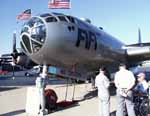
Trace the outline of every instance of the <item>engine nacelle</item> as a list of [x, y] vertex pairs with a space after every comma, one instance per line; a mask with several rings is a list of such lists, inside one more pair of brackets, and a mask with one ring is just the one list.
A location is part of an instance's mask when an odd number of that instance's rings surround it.
[[150, 47], [134, 47], [127, 49], [127, 53], [129, 56], [140, 55], [149, 54], [150, 52]]

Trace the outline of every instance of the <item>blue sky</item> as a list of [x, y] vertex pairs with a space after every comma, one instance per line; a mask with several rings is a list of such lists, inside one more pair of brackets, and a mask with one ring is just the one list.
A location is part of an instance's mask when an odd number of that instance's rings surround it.
[[1, 27], [0, 32], [0, 54], [8, 53], [11, 52], [12, 48], [12, 36], [15, 29], [17, 33], [17, 47], [19, 47], [19, 40], [20, 42], [19, 34], [24, 21], [19, 21], [19, 23], [15, 23], [17, 22], [16, 17], [18, 15], [25, 10], [31, 8], [32, 10], [32, 15], [36, 15], [40, 13], [53, 12], [58, 12], [65, 13], [81, 18], [81, 17], [85, 17], [91, 19], [91, 20], [94, 25], [103, 27], [104, 30], [113, 36], [114, 36], [123, 42], [127, 44], [136, 43], [138, 38], [138, 28], [140, 28], [141, 29], [142, 39], [143, 42], [149, 42], [150, 40], [150, 23], [149, 25], [150, 17], [150, 0], [71, 0], [71, 9], [64, 10], [60, 10], [48, 9], [48, 0], [1, 0], [0, 9], [0, 23]]

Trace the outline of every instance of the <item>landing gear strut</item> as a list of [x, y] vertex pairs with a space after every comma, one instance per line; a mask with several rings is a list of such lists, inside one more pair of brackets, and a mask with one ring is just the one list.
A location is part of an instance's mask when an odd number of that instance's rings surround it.
[[46, 104], [44, 92], [46, 87], [46, 80], [48, 67], [49, 66], [45, 65], [44, 64], [42, 72], [38, 78], [37, 76], [36, 82], [36, 86], [39, 90], [40, 101], [40, 105], [41, 109], [40, 107], [40, 112], [39, 112], [41, 116], [43, 116], [49, 113], [48, 112], [48, 111], [45, 107], [45, 102]]

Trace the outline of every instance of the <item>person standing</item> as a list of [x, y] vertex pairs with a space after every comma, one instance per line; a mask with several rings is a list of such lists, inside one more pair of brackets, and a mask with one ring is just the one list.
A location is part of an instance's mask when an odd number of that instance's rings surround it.
[[110, 110], [110, 97], [108, 87], [109, 89], [109, 84], [110, 84], [109, 80], [106, 75], [105, 72], [106, 74], [106, 69], [105, 67], [101, 67], [98, 75], [96, 76], [95, 81], [95, 87], [99, 88], [98, 89], [99, 106], [99, 116], [109, 116]]
[[133, 97], [132, 88], [134, 87], [135, 83], [135, 78], [132, 72], [126, 69], [126, 65], [124, 64], [120, 64], [119, 69], [119, 70], [120, 71], [116, 72], [114, 81], [115, 83], [115, 85], [117, 89], [117, 107], [116, 116], [124, 116], [125, 107], [126, 107], [128, 115], [129, 116], [135, 116], [134, 106], [133, 101]]
[[141, 72], [137, 75], [137, 78], [138, 82], [134, 89], [135, 92], [139, 94], [147, 94], [148, 90], [148, 84], [145, 78], [145, 73]]
[[143, 72], [139, 72], [137, 76], [137, 81], [138, 81], [134, 89], [133, 88], [134, 92], [134, 96], [135, 110], [136, 115], [139, 116], [137, 115], [143, 116], [147, 116], [149, 104], [148, 106], [149, 103], [147, 102], [149, 101], [148, 98], [148, 88], [149, 86], [146, 80], [145, 79], [145, 73]]

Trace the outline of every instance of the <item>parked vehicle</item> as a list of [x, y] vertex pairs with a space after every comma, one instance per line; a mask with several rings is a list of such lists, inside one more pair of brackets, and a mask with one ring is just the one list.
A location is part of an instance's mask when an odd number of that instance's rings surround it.
[[29, 77], [32, 76], [38, 76], [40, 73], [40, 67], [33, 67], [33, 68], [29, 70], [26, 72], [25, 71], [25, 76]]

